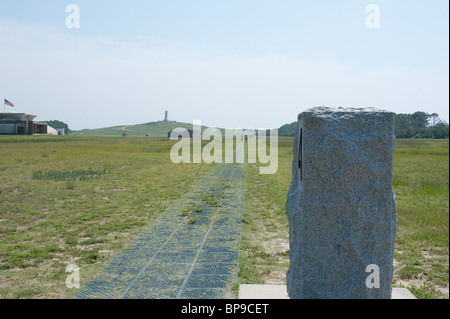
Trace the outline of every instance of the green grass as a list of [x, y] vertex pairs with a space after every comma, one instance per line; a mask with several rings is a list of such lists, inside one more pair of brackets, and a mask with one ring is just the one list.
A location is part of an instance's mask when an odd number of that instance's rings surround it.
[[[396, 264], [394, 278], [394, 286], [406, 286], [419, 298], [448, 298], [449, 277], [449, 140], [421, 140], [397, 139], [394, 157], [393, 187], [396, 195], [398, 226], [395, 254]], [[242, 251], [240, 257], [239, 283], [234, 287], [236, 292], [239, 284], [285, 283], [285, 273], [289, 267], [288, 250], [285, 246], [288, 242], [288, 225], [285, 207], [286, 196], [291, 182], [292, 152], [293, 139], [279, 138], [279, 169], [275, 175], [258, 175], [256, 165], [247, 165], [246, 209], [243, 224]]]
[[449, 140], [436, 140], [398, 139], [394, 158], [394, 168], [393, 185], [396, 195], [398, 222], [398, 227], [395, 257], [399, 264], [394, 277], [394, 282], [401, 286], [405, 282], [411, 281], [413, 293], [422, 298], [448, 298], [448, 293], [444, 294], [436, 288], [446, 288], [448, 292], [449, 253]]
[[81, 276], [86, 280], [95, 276], [104, 261], [118, 251], [145, 226], [149, 223], [175, 199], [182, 195], [209, 167], [200, 164], [182, 165], [172, 164], [168, 155], [173, 142], [166, 139], [142, 138], [100, 138], [70, 137], [62, 143], [60, 137], [19, 137], [18, 141], [13, 137], [1, 136], [0, 141], [0, 298], [63, 298], [71, 295], [65, 286], [66, 268], [71, 262], [81, 267]]
[[86, 170], [75, 170], [69, 171], [51, 170], [47, 172], [38, 171], [33, 173], [32, 178], [35, 180], [58, 180], [56, 181], [66, 180], [69, 182], [73, 180], [85, 180], [106, 174], [107, 173], [106, 169], [100, 170], [95, 170], [90, 169]]
[[[245, 213], [242, 221], [243, 225], [242, 247], [239, 262], [240, 267], [239, 278], [239, 284], [286, 284], [285, 273], [289, 265], [289, 256], [288, 221], [284, 206], [291, 180], [292, 150], [292, 138], [279, 138], [278, 171], [272, 175], [259, 175], [259, 164], [247, 164], [247, 169]], [[233, 288], [237, 290], [237, 285]]]
[[[72, 293], [65, 286], [67, 264], [74, 263], [81, 268], [80, 275], [86, 281], [98, 274], [104, 262], [121, 249], [175, 199], [179, 197], [201, 177], [210, 166], [205, 164], [173, 164], [169, 158], [170, 149], [175, 142], [166, 138], [84, 136], [0, 136], [0, 298], [70, 298]], [[396, 261], [394, 284], [408, 287], [419, 298], [449, 298], [442, 289], [448, 289], [449, 255], [449, 185], [449, 155], [448, 140], [399, 140], [395, 150], [393, 184], [396, 195], [398, 222], [398, 229], [395, 256]], [[286, 196], [291, 182], [292, 138], [279, 138], [278, 172], [272, 175], [259, 175], [259, 164], [246, 164], [246, 198], [242, 229], [239, 280], [233, 291], [237, 292], [238, 283], [259, 283], [284, 284], [286, 271], [289, 265], [288, 224], [285, 208]], [[181, 214], [195, 224], [196, 202]], [[210, 205], [220, 205], [221, 193], [203, 199]]]

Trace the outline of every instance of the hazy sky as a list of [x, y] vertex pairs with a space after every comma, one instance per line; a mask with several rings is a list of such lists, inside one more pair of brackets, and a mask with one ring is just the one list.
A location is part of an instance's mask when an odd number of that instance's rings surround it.
[[[206, 126], [237, 128], [271, 128], [295, 121], [299, 112], [314, 106], [329, 106], [374, 107], [400, 113], [420, 111], [439, 114], [442, 119], [449, 123], [449, 5], [447, 0], [370, 0], [318, 0], [314, 1], [286, 0], [135, 0], [123, 1], [101, 0], [0, 0], [0, 98], [12, 101], [16, 106], [7, 110], [37, 114], [39, 120], [57, 119], [68, 123], [71, 129], [96, 128], [110, 126], [146, 123], [163, 119], [165, 110], [169, 110], [169, 119], [190, 123], [199, 119]], [[66, 12], [66, 7], [73, 3], [79, 7], [79, 28], [73, 27], [75, 11]], [[369, 4], [376, 5], [375, 9], [365, 12]]]

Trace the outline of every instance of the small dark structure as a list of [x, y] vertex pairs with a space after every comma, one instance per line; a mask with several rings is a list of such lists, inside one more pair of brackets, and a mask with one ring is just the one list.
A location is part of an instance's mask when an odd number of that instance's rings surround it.
[[[178, 134], [180, 133], [180, 129], [178, 128], [179, 129], [174, 129], [168, 132], [168, 137], [169, 139], [173, 131], [176, 131], [173, 133]], [[190, 129], [185, 129], [189, 132], [189, 136], [190, 138], [194, 137], [194, 131]]]

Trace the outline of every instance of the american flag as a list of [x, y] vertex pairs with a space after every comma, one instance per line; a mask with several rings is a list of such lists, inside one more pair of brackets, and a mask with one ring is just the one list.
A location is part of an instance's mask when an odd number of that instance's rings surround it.
[[4, 104], [6, 105], [10, 105], [8, 106], [14, 107], [14, 104], [6, 99], [4, 99]]

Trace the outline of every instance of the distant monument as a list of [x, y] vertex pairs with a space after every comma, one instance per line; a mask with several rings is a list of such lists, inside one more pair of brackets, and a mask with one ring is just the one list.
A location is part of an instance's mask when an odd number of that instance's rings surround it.
[[176, 122], [174, 121], [170, 121], [168, 118], [168, 112], [166, 109], [165, 114], [164, 120], [157, 121], [160, 122]]

